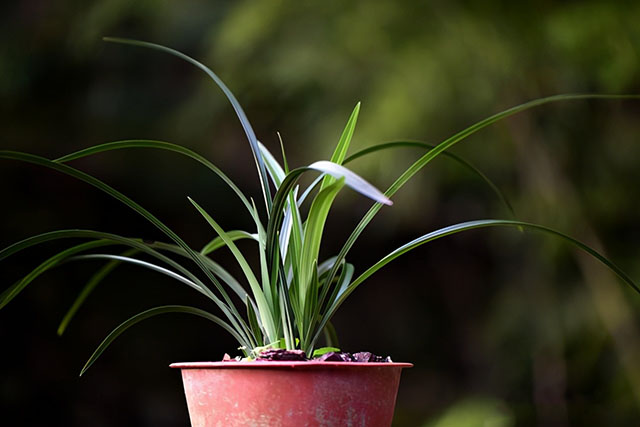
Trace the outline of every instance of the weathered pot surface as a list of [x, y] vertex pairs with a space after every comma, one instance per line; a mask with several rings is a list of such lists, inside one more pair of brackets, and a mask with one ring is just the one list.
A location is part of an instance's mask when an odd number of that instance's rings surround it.
[[310, 361], [302, 362], [280, 361], [226, 362], [206, 362], [174, 363], [170, 367], [181, 369], [191, 423], [193, 427], [231, 426], [391, 426], [401, 371], [414, 365], [408, 363], [390, 363], [326, 362]]

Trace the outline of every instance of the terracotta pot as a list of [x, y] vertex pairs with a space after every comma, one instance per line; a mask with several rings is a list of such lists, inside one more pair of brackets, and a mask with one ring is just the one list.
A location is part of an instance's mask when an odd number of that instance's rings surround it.
[[192, 427], [226, 426], [391, 426], [401, 370], [414, 365], [407, 363], [298, 362], [196, 362], [192, 363], [175, 363], [170, 367], [181, 369]]

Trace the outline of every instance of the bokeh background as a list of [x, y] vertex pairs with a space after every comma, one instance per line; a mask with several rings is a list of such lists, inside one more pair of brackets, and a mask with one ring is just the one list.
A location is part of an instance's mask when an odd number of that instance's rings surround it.
[[[363, 101], [352, 150], [391, 140], [416, 139], [434, 143], [491, 114], [534, 98], [559, 93], [640, 93], [640, 2], [634, 1], [503, 2], [494, 0], [472, 1], [152, 1], [105, 0], [89, 2], [24, 0], [0, 5], [0, 148], [28, 151], [53, 158], [93, 144], [131, 138], [160, 139], [184, 145], [210, 158], [252, 196], [259, 197], [254, 165], [241, 128], [223, 94], [200, 71], [166, 54], [101, 42], [104, 35], [138, 38], [173, 46], [211, 66], [236, 93], [262, 142], [277, 153], [279, 131], [293, 166], [328, 158], [355, 103]], [[416, 364], [403, 374], [395, 421], [397, 426], [634, 425], [640, 417], [640, 298], [599, 265], [558, 240], [534, 233], [493, 229], [470, 232], [434, 242], [397, 260], [360, 288], [334, 318], [344, 350], [367, 350]], [[59, 320], [99, 263], [65, 265], [43, 276], [0, 312], [0, 425], [171, 426], [188, 424], [179, 373], [166, 368], [170, 362], [219, 358], [236, 347], [233, 341], [205, 320], [177, 315], [156, 318], [124, 334], [84, 377], [77, 378], [81, 367], [103, 337], [126, 317], [158, 304], [189, 304], [207, 308], [196, 294], [158, 275], [123, 266], [95, 291], [63, 337], [55, 335]], [[599, 247], [639, 281], [640, 101], [572, 101], [532, 109], [477, 133], [451, 150], [484, 171], [507, 194], [519, 219], [546, 224]], [[185, 198], [193, 196], [227, 228], [250, 226], [240, 204], [215, 176], [187, 159], [147, 150], [102, 154], [73, 164], [99, 177], [144, 205], [197, 248], [214, 236]], [[0, 165], [0, 243], [2, 247], [34, 234], [61, 228], [87, 228], [152, 239], [163, 236], [131, 211], [91, 187], [50, 171], [4, 160]], [[383, 209], [348, 256], [360, 271], [402, 243], [437, 228], [466, 220], [510, 216], [493, 192], [469, 172], [443, 157], [430, 164], [394, 197], [395, 206]], [[334, 206], [322, 252], [335, 254], [370, 203], [352, 192], [344, 191]], [[401, 149], [353, 162], [353, 169], [385, 189], [422, 151]], [[51, 243], [1, 262], [2, 289], [10, 285], [61, 246]]]

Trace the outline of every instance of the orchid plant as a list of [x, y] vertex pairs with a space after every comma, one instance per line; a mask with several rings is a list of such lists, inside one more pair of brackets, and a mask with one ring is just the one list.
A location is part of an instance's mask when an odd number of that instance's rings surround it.
[[[149, 48], [169, 53], [194, 65], [206, 73], [223, 92], [233, 107], [242, 125], [252, 151], [262, 192], [261, 209], [236, 186], [232, 180], [206, 158], [187, 148], [167, 142], [150, 140], [128, 140], [101, 144], [52, 160], [28, 153], [1, 150], [0, 158], [40, 165], [84, 181], [118, 200], [146, 219], [165, 234], [170, 243], [153, 242], [99, 231], [77, 229], [53, 231], [27, 238], [0, 251], [0, 260], [40, 243], [61, 239], [82, 239], [83, 243], [75, 244], [47, 259], [0, 295], [0, 309], [6, 305], [40, 275], [67, 261], [97, 259], [107, 261], [90, 279], [64, 317], [58, 329], [61, 334], [92, 291], [119, 264], [130, 263], [168, 276], [200, 293], [219, 310], [218, 314], [190, 306], [170, 305], [151, 308], [128, 319], [112, 331], [94, 352], [82, 370], [81, 376], [120, 334], [142, 320], [165, 313], [187, 313], [205, 318], [217, 324], [234, 337], [247, 359], [256, 358], [263, 349], [303, 350], [307, 355], [318, 355], [334, 349], [337, 342], [331, 319], [341, 305], [365, 280], [394, 259], [422, 245], [442, 237], [473, 229], [499, 226], [535, 230], [556, 236], [595, 257], [639, 293], [639, 288], [618, 266], [591, 247], [558, 231], [539, 225], [511, 219], [487, 219], [458, 223], [425, 234], [397, 248], [357, 275], [355, 267], [346, 260], [349, 251], [370, 222], [383, 206], [392, 204], [390, 198], [421, 169], [441, 154], [448, 156], [476, 174], [494, 190], [513, 215], [513, 210], [504, 196], [484, 174], [464, 160], [446, 151], [472, 134], [500, 120], [533, 107], [560, 101], [593, 98], [639, 98], [635, 96], [591, 95], [560, 95], [534, 100], [493, 115], [459, 132], [436, 145], [413, 141], [399, 141], [375, 145], [346, 157], [361, 105], [356, 105], [329, 161], [317, 161], [307, 166], [290, 169], [282, 147], [282, 164], [259, 142], [242, 108], [232, 93], [214, 72], [198, 61], [180, 52], [157, 44], [127, 39], [105, 38], [106, 41]], [[255, 228], [251, 231], [225, 230], [195, 200], [189, 200], [217, 235], [198, 252], [150, 212], [122, 193], [94, 177], [67, 164], [73, 160], [108, 151], [133, 148], [170, 151], [190, 158], [207, 168], [225, 182], [235, 194], [252, 219]], [[354, 229], [337, 255], [324, 260], [318, 258], [326, 219], [336, 195], [346, 186], [375, 201]], [[344, 166], [354, 159], [380, 151], [404, 146], [422, 146], [427, 152], [405, 170], [384, 193]], [[225, 247], [230, 250], [244, 275], [244, 280], [238, 280], [214, 260], [215, 251]], [[241, 238], [256, 241], [260, 264], [254, 270], [236, 244]], [[306, 173], [320, 173], [305, 189], [300, 186], [299, 178]], [[126, 248], [115, 253], [99, 251], [106, 248]], [[319, 339], [324, 336], [328, 347], [318, 348]], [[190, 261], [197, 269], [188, 269], [182, 261]]]

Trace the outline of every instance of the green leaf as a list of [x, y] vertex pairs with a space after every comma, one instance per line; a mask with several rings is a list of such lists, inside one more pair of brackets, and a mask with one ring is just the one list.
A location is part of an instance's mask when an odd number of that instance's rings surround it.
[[337, 257], [333, 256], [319, 264], [318, 269], [318, 274], [320, 278], [328, 273], [333, 266], [337, 259]]
[[333, 347], [339, 348], [339, 343], [337, 335], [335, 328], [332, 323], [333, 322], [328, 321], [325, 325], [323, 331], [325, 338], [325, 340], [328, 346]]
[[247, 299], [246, 303], [247, 309], [247, 315], [249, 322], [251, 328], [256, 339], [256, 344], [264, 344], [263, 337], [263, 332], [258, 319], [256, 315], [256, 309], [252, 300]]
[[[200, 254], [207, 255], [220, 248], [226, 246], [224, 242], [220, 236], [214, 238], [201, 249]], [[258, 234], [252, 234], [245, 231], [239, 230], [233, 230], [227, 232], [227, 236], [234, 241], [242, 239], [250, 239], [259, 242]]]
[[[244, 303], [248, 296], [245, 290], [239, 282], [221, 266], [211, 259], [204, 255], [198, 253], [198, 255], [201, 260], [210, 271], [218, 277], [233, 290]], [[147, 246], [154, 248], [171, 252], [186, 258], [190, 259], [189, 255], [184, 249], [177, 245], [160, 242], [153, 242], [151, 243], [146, 243]]]
[[295, 339], [292, 326], [291, 321], [289, 310], [290, 305], [287, 300], [286, 297], [288, 294], [284, 288], [284, 284], [280, 283], [280, 292], [278, 293], [279, 299], [281, 317], [281, 321], [284, 338], [284, 347], [280, 347], [287, 349], [292, 350], [296, 348]]
[[[355, 128], [360, 109], [361, 104], [359, 101], [353, 110], [345, 127], [342, 133], [338, 143], [330, 160], [334, 163], [342, 165], [349, 147]], [[325, 188], [336, 180], [328, 175], [324, 177], [320, 190]]]
[[342, 351], [338, 348], [329, 346], [330, 347], [325, 347], [319, 348], [313, 351], [312, 358], [317, 358], [327, 353], [332, 352], [338, 352]]
[[[311, 277], [309, 282], [306, 286], [301, 286], [299, 292], [301, 299], [300, 304], [302, 316], [299, 321], [298, 329], [302, 347], [302, 349], [306, 351], [310, 350], [310, 346], [307, 344], [309, 337], [317, 318], [316, 314], [318, 306], [318, 295], [319, 287], [318, 278], [317, 261], [314, 260], [311, 267]], [[328, 189], [332, 187], [331, 186], [326, 188]]]
[[154, 257], [166, 263], [179, 271], [194, 282], [198, 284], [208, 296], [213, 295], [206, 287], [202, 281], [178, 263], [154, 250], [140, 240], [132, 239], [109, 233], [99, 232], [91, 230], [76, 230], [61, 230], [45, 233], [30, 237], [14, 244], [0, 251], [0, 260], [37, 244], [55, 240], [71, 238], [85, 238], [96, 239], [95, 242], [89, 242], [85, 244], [88, 249], [95, 247], [118, 244], [125, 245], [136, 249]]
[[[248, 330], [241, 316], [237, 315], [222, 301], [209, 290], [200, 279], [180, 264], [152, 249], [146, 244], [139, 240], [132, 239], [113, 234], [88, 230], [60, 230], [45, 233], [28, 238], [14, 244], [0, 251], [0, 260], [18, 252], [40, 243], [66, 238], [88, 238], [95, 239], [113, 244], [122, 244], [137, 249], [162, 261], [169, 265], [202, 287], [206, 296], [212, 300], [223, 312], [232, 323], [240, 331], [244, 331]], [[26, 286], [18, 282], [0, 296], [0, 309], [12, 299]], [[247, 336], [241, 343], [251, 343], [250, 336]], [[183, 248], [178, 249], [186, 254]], [[198, 254], [201, 259], [206, 258]], [[54, 262], [51, 266], [58, 265]]]
[[[428, 163], [440, 154], [462, 140], [484, 128], [496, 122], [528, 109], [550, 103], [562, 101], [585, 99], [640, 99], [640, 95], [608, 95], [586, 94], [567, 94], [565, 95], [557, 95], [530, 101], [503, 111], [488, 117], [472, 125], [448, 138], [429, 151], [411, 165], [388, 189], [385, 193], [386, 197], [391, 197], [411, 178]], [[345, 243], [337, 256], [338, 261], [330, 272], [330, 282], [335, 276], [341, 260], [345, 258], [347, 254], [359, 236], [380, 209], [382, 205], [376, 204], [371, 207], [361, 220]]]
[[258, 307], [259, 315], [266, 333], [269, 340], [275, 340], [277, 335], [274, 320], [271, 312], [268, 307], [264, 294], [254, 274], [246, 260], [235, 244], [213, 218], [192, 199], [188, 198], [189, 200], [204, 218], [212, 227], [216, 232], [221, 237], [236, 259], [248, 281]]
[[[322, 288], [321, 293], [314, 316], [315, 319], [319, 319], [317, 323], [308, 331], [307, 336], [314, 336], [308, 343], [308, 349], [313, 348], [321, 333], [324, 332], [327, 339], [334, 340], [327, 344], [338, 346], [336, 330], [326, 330], [333, 312], [329, 309], [334, 306], [336, 302], [345, 292], [348, 288], [353, 276], [355, 269], [353, 265], [343, 261], [343, 267], [336, 283], [333, 287], [331, 283], [325, 282]], [[331, 289], [331, 295], [325, 304], [326, 296]], [[320, 315], [325, 306], [328, 307], [324, 315]], [[328, 279], [328, 273], [324, 276]], [[327, 335], [328, 333], [333, 335]]]
[[302, 245], [303, 235], [303, 229], [299, 207], [296, 201], [298, 187], [296, 187], [289, 197], [286, 210], [279, 237], [280, 253], [281, 258], [285, 260], [285, 264], [290, 266], [293, 274], [293, 279], [297, 280], [298, 274], [299, 258]]
[[[490, 178], [479, 169], [469, 162], [461, 157], [447, 151], [442, 151], [442, 155], [454, 161], [465, 168], [485, 182], [498, 197], [514, 218], [517, 216], [511, 204], [505, 195]], [[388, 149], [407, 147], [414, 147], [432, 150], [436, 145], [418, 141], [394, 141], [368, 147], [353, 154], [344, 160], [343, 164], [347, 164], [363, 156]]]
[[[116, 255], [104, 254], [91, 254], [87, 255], [82, 255], [69, 258], [69, 261], [78, 260], [103, 259], [114, 260], [138, 265], [165, 275], [185, 284], [207, 296], [209, 296], [203, 289], [201, 286], [186, 278], [170, 270], [154, 264], [134, 258]], [[232, 318], [230, 315], [230, 319], [235, 327], [244, 331], [245, 335], [243, 343], [251, 345], [255, 343], [251, 339], [251, 332], [244, 324], [242, 319]], [[236, 321], [236, 319], [240, 322], [239, 325]], [[245, 296], [246, 294], [241, 295]]]
[[439, 229], [426, 234], [403, 245], [393, 251], [369, 268], [350, 284], [344, 293], [333, 303], [332, 307], [328, 310], [324, 319], [325, 323], [330, 318], [349, 295], [364, 281], [381, 268], [398, 257], [417, 247], [434, 240], [464, 231], [481, 228], [501, 226], [529, 229], [542, 232], [559, 238], [584, 251], [602, 263], [638, 293], [640, 293], [640, 288], [621, 268], [591, 247], [559, 231], [537, 224], [511, 220], [499, 220], [489, 219], [464, 222]]
[[[282, 222], [284, 214], [284, 208], [290, 199], [291, 193], [298, 180], [303, 173], [312, 170], [317, 170], [321, 172], [334, 173], [337, 178], [345, 177], [345, 185], [348, 185], [369, 197], [376, 198], [379, 191], [352, 172], [342, 166], [329, 162], [324, 161], [315, 163], [307, 167], [303, 167], [292, 170], [285, 178], [282, 182], [274, 198], [273, 208], [267, 225], [266, 242], [267, 258], [270, 269], [272, 275], [279, 275], [280, 267], [278, 248], [278, 235]], [[388, 203], [392, 203], [387, 199], [379, 198], [381, 202], [386, 200]]]
[[345, 184], [354, 190], [366, 196], [379, 203], [392, 206], [393, 202], [375, 187], [358, 175], [346, 168], [338, 164], [326, 161], [317, 161], [307, 167], [316, 170], [332, 176], [337, 179], [344, 178]]
[[[268, 308], [274, 320], [274, 324], [278, 314], [278, 304], [275, 286], [272, 286], [271, 284], [267, 262], [265, 246], [266, 244], [266, 232], [260, 223], [258, 225], [258, 231], [259, 258], [262, 283], [262, 289], [264, 293]], [[254, 211], [257, 215], [257, 209], [254, 203]], [[276, 333], [278, 331], [276, 327]]]
[[69, 258], [69, 261], [78, 260], [86, 260], [99, 259], [114, 260], [126, 263], [128, 263], [140, 266], [162, 274], [183, 283], [200, 292], [206, 294], [200, 286], [192, 281], [170, 270], [152, 263], [131, 257], [119, 255], [103, 254], [89, 254], [85, 255], [80, 255]]
[[155, 149], [173, 152], [186, 156], [200, 163], [216, 174], [219, 177], [232, 189], [245, 206], [256, 222], [260, 222], [259, 218], [254, 216], [252, 207], [248, 200], [243, 193], [232, 180], [211, 162], [199, 154], [185, 147], [167, 142], [154, 140], [141, 140], [127, 140], [110, 142], [89, 147], [64, 156], [54, 160], [57, 163], [65, 163], [77, 159], [100, 153], [122, 149], [137, 148], [146, 148]]
[[279, 141], [282, 156], [283, 164], [285, 175], [289, 173], [289, 167], [284, 147], [284, 144], [281, 136], [279, 132], [277, 132], [277, 134]]
[[211, 313], [193, 307], [176, 305], [167, 305], [153, 308], [140, 313], [130, 318], [122, 323], [109, 334], [102, 342], [94, 352], [81, 370], [80, 376], [82, 376], [104, 351], [115, 339], [132, 326], [144, 320], [161, 314], [174, 313], [184, 313], [199, 316], [209, 320], [215, 323], [231, 334], [238, 342], [243, 342], [242, 338], [238, 335], [236, 331], [224, 321]]
[[[223, 297], [229, 308], [239, 317], [237, 310], [220, 283], [204, 264], [196, 252], [191, 249], [178, 235], [148, 211], [138, 204], [123, 194], [103, 182], [92, 176], [61, 163], [57, 163], [41, 157], [30, 154], [12, 151], [0, 150], [0, 158], [18, 160], [46, 167], [68, 175], [85, 182], [97, 188], [118, 200], [149, 221], [187, 252], [191, 258], [201, 269], [214, 284]], [[207, 290], [209, 289], [203, 285]]]
[[[330, 185], [319, 193], [314, 200], [310, 209], [304, 231], [304, 237], [299, 267], [301, 292], [300, 290], [300, 297], [306, 297], [311, 281], [312, 275], [317, 274], [317, 262], [322, 235], [329, 210], [337, 194], [344, 185], [344, 180], [342, 179]], [[303, 299], [300, 302], [301, 307], [305, 307], [305, 303]]]
[[269, 174], [277, 190], [286, 174], [283, 169], [274, 157], [269, 151], [262, 143], [258, 142], [261, 155], [266, 166]]
[[312, 191], [321, 183], [325, 176], [324, 172], [323, 174], [320, 175], [308, 186], [300, 197], [297, 202], [298, 207], [302, 206], [303, 203]]
[[297, 195], [297, 191], [298, 187], [297, 186], [291, 195], [286, 210], [280, 231], [279, 235], [279, 239], [280, 255], [282, 259], [286, 259], [288, 254], [289, 244], [290, 239], [293, 226], [293, 212], [292, 207], [297, 208], [295, 205], [295, 200]]
[[210, 69], [206, 66], [198, 61], [176, 50], [160, 45], [144, 41], [121, 38], [109, 37], [104, 37], [103, 41], [125, 44], [158, 50], [173, 55], [190, 63], [205, 72], [223, 92], [231, 104], [244, 130], [250, 145], [258, 170], [259, 177], [267, 210], [269, 213], [272, 201], [264, 163], [259, 153], [258, 142], [254, 131], [243, 109], [233, 94], [220, 78]]
[[111, 242], [103, 240], [97, 240], [95, 241], [83, 243], [64, 250], [47, 259], [35, 268], [23, 278], [14, 284], [0, 295], [0, 310], [4, 307], [32, 282], [41, 275], [77, 253], [103, 246], [111, 245]]
[[318, 309], [325, 304], [325, 300], [326, 296], [331, 289], [332, 293], [327, 303], [328, 305], [332, 305], [347, 289], [352, 280], [355, 269], [353, 265], [345, 262], [337, 281], [335, 286], [331, 287], [331, 284], [326, 284], [321, 295], [320, 302]]
[[[92, 276], [78, 295], [69, 309], [64, 316], [58, 327], [57, 332], [59, 336], [63, 335], [71, 321], [79, 309], [93, 291], [115, 268], [121, 264], [121, 261], [117, 260], [112, 260], [107, 263], [95, 273]], [[130, 256], [135, 254], [139, 251], [133, 248], [122, 253], [123, 256]]]

